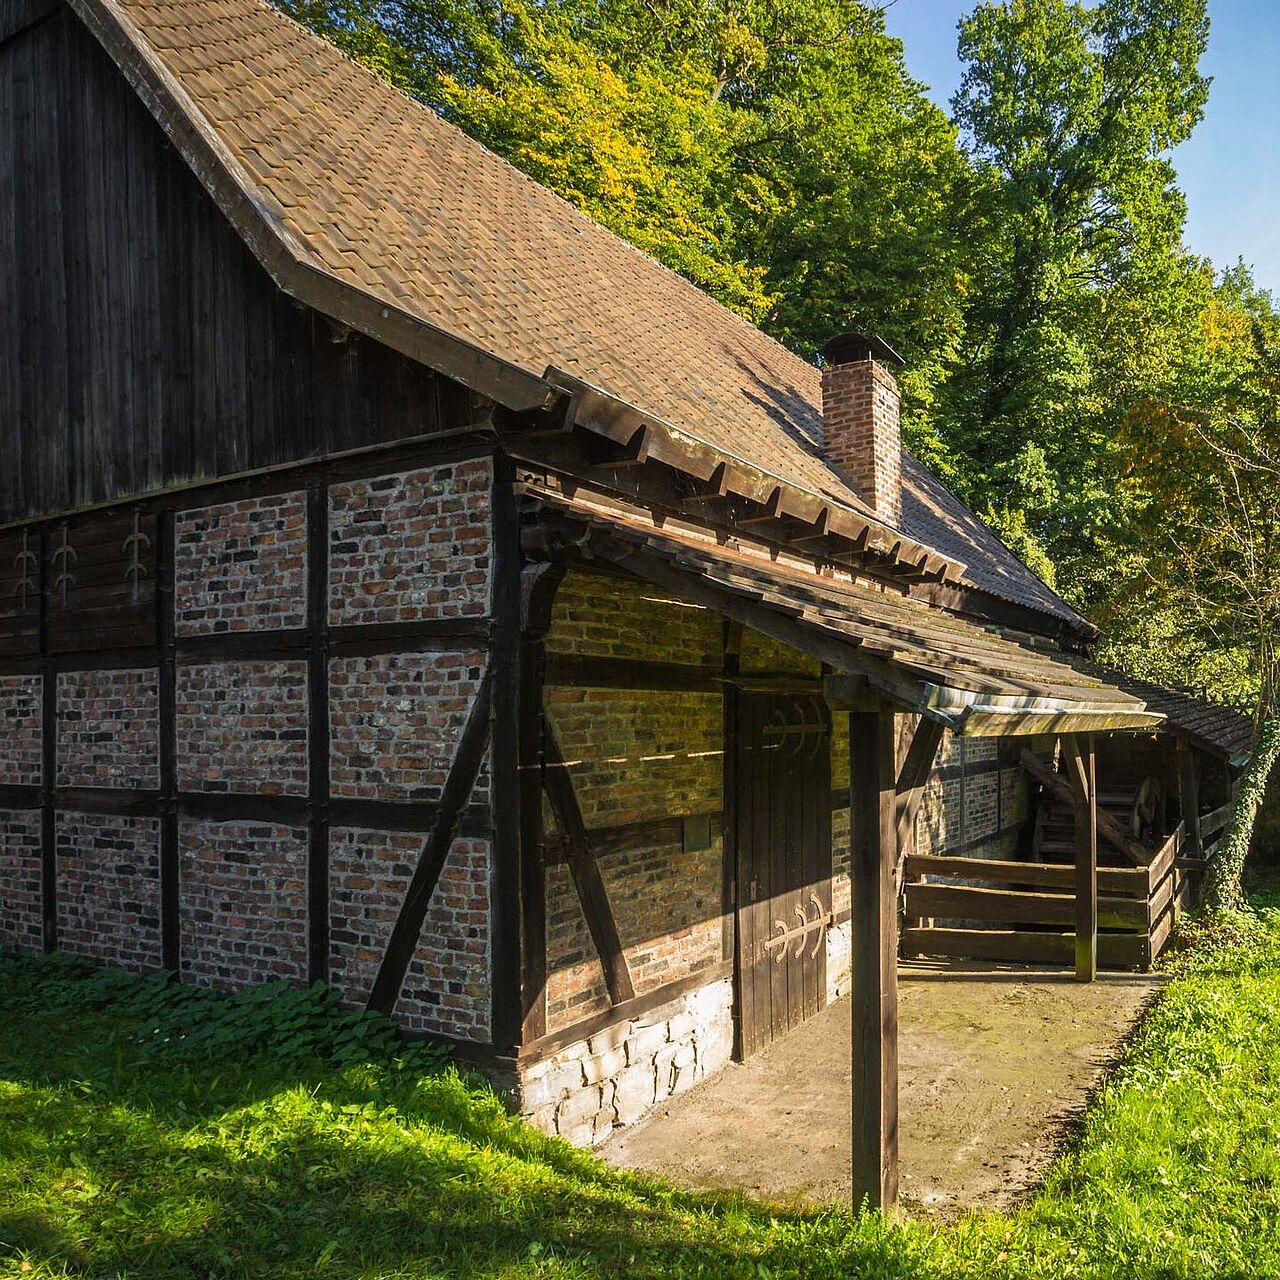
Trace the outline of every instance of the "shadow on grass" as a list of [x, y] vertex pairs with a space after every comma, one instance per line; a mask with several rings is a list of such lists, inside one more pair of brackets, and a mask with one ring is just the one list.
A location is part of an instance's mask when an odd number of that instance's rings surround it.
[[735, 1196], [686, 1193], [629, 1172], [607, 1170], [591, 1156], [538, 1134], [508, 1116], [501, 1101], [476, 1080], [449, 1069], [423, 1076], [368, 1062], [337, 1071], [322, 1064], [218, 1061], [141, 1062], [130, 1056], [130, 1025], [113, 1025], [103, 1012], [41, 1014], [29, 1011], [5, 1017], [0, 1039], [0, 1256], [29, 1259], [37, 1273], [132, 1277], [245, 1276], [651, 1276], [920, 1275], [904, 1236], [847, 1216], [775, 1210]]

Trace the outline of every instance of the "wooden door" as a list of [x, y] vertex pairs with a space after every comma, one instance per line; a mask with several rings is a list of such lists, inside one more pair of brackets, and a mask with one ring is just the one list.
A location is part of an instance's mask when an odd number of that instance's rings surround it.
[[824, 1008], [826, 992], [826, 934], [830, 923], [832, 862], [831, 839], [830, 714], [821, 696], [747, 693], [739, 694], [734, 774], [736, 791], [733, 804], [737, 881], [737, 991], [739, 1007], [739, 1054], [745, 1058]]

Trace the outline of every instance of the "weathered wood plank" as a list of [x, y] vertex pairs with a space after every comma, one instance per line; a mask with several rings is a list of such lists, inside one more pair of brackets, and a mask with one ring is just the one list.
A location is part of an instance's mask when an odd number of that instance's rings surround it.
[[[971, 886], [913, 882], [906, 887], [906, 906], [908, 917], [984, 921], [1008, 924], [1072, 925], [1076, 923], [1076, 895], [1027, 892]], [[1107, 897], [1097, 899], [1098, 926], [1106, 928], [1146, 930], [1151, 916], [1146, 900]]]
[[852, 1169], [854, 1209], [864, 1203], [877, 1210], [896, 1203], [898, 1187], [898, 1140], [897, 906], [894, 873], [897, 857], [897, 777], [893, 712], [885, 710], [849, 712], [851, 841], [852, 961]]
[[1219, 834], [1226, 826], [1230, 820], [1233, 802], [1229, 802], [1203, 816], [1200, 821], [1202, 842], [1207, 842], [1210, 838]]
[[[1016, 860], [1003, 860], [944, 855], [924, 855], [908, 854], [906, 861], [907, 875], [945, 876], [1040, 888], [1074, 889], [1076, 869], [1073, 863], [1035, 863]], [[1098, 889], [1119, 897], [1147, 898], [1149, 890], [1149, 877], [1146, 868], [1098, 868]]]
[[[903, 954], [910, 957], [926, 956], [967, 958], [1064, 967], [1073, 965], [1075, 941], [1073, 933], [1061, 933], [949, 928], [905, 929], [903, 936]], [[1101, 934], [1098, 940], [1098, 958], [1101, 966], [1110, 969], [1141, 969], [1149, 963], [1150, 943], [1144, 934]]]
[[[279, 290], [93, 36], [64, 5], [5, 49], [5, 98], [0, 119], [0, 221], [15, 262], [0, 323], [0, 410], [12, 429], [0, 482], [0, 522], [49, 511], [65, 511], [232, 472], [238, 473], [430, 433], [455, 409], [436, 374], [371, 339], [344, 333]], [[457, 411], [467, 395], [458, 387]]]

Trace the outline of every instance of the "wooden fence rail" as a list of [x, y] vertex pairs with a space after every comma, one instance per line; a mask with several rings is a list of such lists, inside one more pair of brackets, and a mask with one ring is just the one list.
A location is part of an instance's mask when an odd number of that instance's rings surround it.
[[[927, 922], [904, 929], [902, 939], [903, 955], [936, 955], [1059, 965], [1071, 964], [1074, 940], [1076, 867], [1069, 863], [1041, 863], [929, 855], [909, 855], [905, 865], [905, 909], [908, 920]], [[1181, 824], [1143, 867], [1098, 869], [1098, 959], [1107, 968], [1141, 968], [1150, 964], [1162, 949], [1188, 900], [1193, 869], [1181, 855], [1188, 842]], [[1217, 812], [1205, 818], [1206, 831], [1217, 817]]]

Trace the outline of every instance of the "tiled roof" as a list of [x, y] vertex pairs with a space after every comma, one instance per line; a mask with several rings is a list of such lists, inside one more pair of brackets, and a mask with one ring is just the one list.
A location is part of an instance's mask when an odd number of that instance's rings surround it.
[[1161, 712], [1167, 719], [1168, 727], [1185, 733], [1193, 744], [1220, 755], [1237, 768], [1243, 767], [1253, 744], [1255, 733], [1253, 719], [1233, 709], [1204, 700], [1185, 690], [1150, 682], [1103, 664], [1077, 659], [1074, 666], [1141, 699], [1150, 709]]
[[[863, 513], [867, 505], [822, 458], [819, 371], [684, 280], [605, 230], [426, 108], [386, 84], [260, 0], [70, 0], [112, 54], [279, 283], [289, 288], [281, 262], [361, 296], [365, 328], [385, 340], [396, 324], [417, 323], [484, 354], [485, 368], [524, 387], [554, 365], [720, 449]], [[1083, 622], [919, 464], [907, 458], [902, 532], [964, 562], [971, 584], [1075, 626]], [[444, 371], [468, 381], [465, 354]]]
[[651, 512], [577, 485], [570, 494], [551, 481], [531, 475], [523, 481], [523, 493], [544, 506], [564, 536], [564, 547], [580, 549], [769, 635], [824, 662], [831, 670], [863, 677], [876, 692], [909, 711], [918, 712], [967, 734], [1046, 733], [1159, 727], [1163, 716], [1137, 696], [1080, 665], [1073, 654], [934, 610], [920, 602], [875, 589], [852, 578], [818, 573], [808, 559], [740, 538], [727, 545], [698, 524], [664, 519], [659, 526]]

